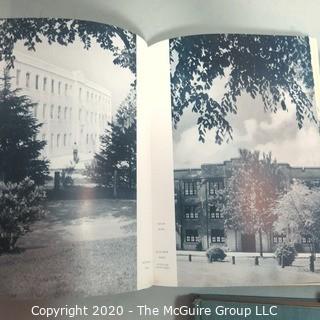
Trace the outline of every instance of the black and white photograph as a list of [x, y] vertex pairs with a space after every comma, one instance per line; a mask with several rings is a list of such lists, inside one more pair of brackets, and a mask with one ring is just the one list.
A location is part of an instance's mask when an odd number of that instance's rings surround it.
[[0, 240], [0, 296], [23, 299], [114, 294], [136, 290], [136, 102], [136, 37], [131, 33], [115, 26], [79, 20], [18, 18], [0, 20]]
[[216, 286], [301, 285], [320, 284], [320, 147], [319, 125], [315, 101], [315, 94], [310, 41], [308, 37], [298, 36], [279, 36], [220, 34], [187, 36], [170, 40], [171, 88], [173, 139], [177, 266], [179, 286], [211, 287]]

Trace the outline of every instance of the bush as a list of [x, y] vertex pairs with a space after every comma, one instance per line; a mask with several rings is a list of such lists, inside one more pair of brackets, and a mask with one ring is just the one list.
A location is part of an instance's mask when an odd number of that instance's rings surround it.
[[74, 182], [72, 176], [72, 175], [74, 172], [74, 167], [69, 167], [64, 169], [63, 168], [61, 176], [61, 180], [63, 187], [68, 187], [73, 186]]
[[[286, 266], [291, 266], [295, 259], [297, 255], [297, 252], [294, 245], [285, 243], [283, 244], [278, 245], [275, 251], [275, 255], [278, 260], [279, 264], [283, 263], [283, 265]], [[282, 261], [283, 258], [283, 262]]]
[[223, 261], [225, 259], [226, 255], [223, 249], [222, 249], [218, 247], [215, 247], [208, 249], [206, 254], [209, 262], [211, 263], [213, 261]]
[[0, 251], [8, 252], [15, 249], [16, 243], [20, 236], [31, 230], [30, 229], [30, 224], [44, 215], [45, 211], [41, 204], [45, 198], [45, 193], [42, 188], [36, 186], [34, 182], [30, 178], [26, 178], [19, 183], [0, 183]]

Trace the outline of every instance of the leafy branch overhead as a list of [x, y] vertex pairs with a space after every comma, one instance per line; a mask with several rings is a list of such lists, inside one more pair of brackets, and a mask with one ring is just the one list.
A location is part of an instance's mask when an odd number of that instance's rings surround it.
[[[259, 94], [262, 98], [265, 111], [275, 112], [280, 108], [287, 111], [288, 103], [295, 104], [297, 124], [300, 129], [306, 118], [316, 123], [313, 107], [313, 80], [309, 42], [308, 37], [235, 35], [198, 35], [173, 39], [170, 43], [172, 108], [173, 124], [177, 126], [185, 110], [190, 107], [197, 116], [197, 123], [200, 141], [204, 142], [207, 131], [214, 129], [216, 142], [220, 144], [226, 139], [232, 138], [232, 127], [228, 119], [228, 115], [237, 113], [237, 101], [242, 94], [247, 93], [254, 99]], [[226, 82], [222, 99], [218, 100], [212, 95], [213, 81], [226, 76]]]
[[94, 39], [103, 49], [110, 50], [113, 55], [113, 63], [124, 68], [128, 68], [135, 74], [135, 62], [136, 58], [135, 43], [135, 37], [132, 33], [117, 27], [88, 21], [65, 19], [20, 18], [18, 19], [8, 19], [0, 20], [0, 61], [5, 61], [13, 67], [15, 58], [13, 52], [16, 42], [23, 41], [25, 46], [29, 50], [35, 51], [37, 44], [43, 42], [46, 38], [49, 44], [56, 43], [65, 46], [74, 42], [77, 38], [81, 40], [85, 49], [89, 49]]

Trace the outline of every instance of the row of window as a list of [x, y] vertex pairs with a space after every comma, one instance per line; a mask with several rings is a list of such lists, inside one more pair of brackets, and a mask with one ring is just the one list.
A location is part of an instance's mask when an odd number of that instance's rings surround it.
[[[72, 108], [58, 106], [56, 109], [54, 105], [50, 105], [50, 119], [62, 119], [66, 120], [69, 119], [69, 121], [72, 117]], [[34, 106], [34, 116], [37, 118], [42, 118], [44, 121], [47, 117], [48, 110], [48, 107], [45, 103], [41, 106], [37, 105]]]
[[[193, 196], [197, 195], [199, 187], [200, 182], [198, 181], [185, 181], [184, 184], [184, 195], [187, 196]], [[222, 178], [218, 178], [220, 179], [217, 179], [209, 181], [209, 195], [215, 195], [218, 190], [220, 190], [224, 189], [224, 181]]]
[[[198, 211], [196, 206], [192, 205], [190, 206], [185, 206], [184, 209], [184, 218], [187, 219], [198, 219], [199, 217], [199, 211]], [[209, 208], [209, 217], [212, 219], [223, 219], [223, 213], [221, 207], [220, 207], [214, 205], [210, 205]]]
[[[50, 84], [50, 91], [52, 94], [56, 93], [60, 96], [63, 92], [67, 96], [69, 90], [72, 91], [72, 85], [65, 83], [64, 84], [60, 81], [55, 81], [55, 79], [51, 79]], [[49, 84], [47, 77], [43, 77], [41, 82], [40, 77], [37, 73], [35, 76], [34, 87], [37, 90], [47, 91]], [[107, 97], [98, 93], [94, 92], [90, 92], [87, 90], [86, 94], [87, 100], [92, 99], [90, 100], [103, 101], [107, 102]], [[25, 76], [25, 87], [30, 89], [31, 85], [31, 73], [26, 71]], [[21, 70], [17, 68], [16, 73], [16, 86], [18, 87], [22, 85], [21, 80]], [[80, 99], [82, 98], [82, 89], [80, 86], [78, 94]]]
[[[67, 134], [63, 134], [57, 133], [59, 134], [51, 134], [50, 137], [49, 146], [51, 150], [55, 148], [65, 147], [70, 146], [72, 146], [72, 135], [71, 133]], [[90, 145], [95, 145], [97, 140], [97, 134], [86, 134], [86, 143], [87, 145], [92, 144]], [[47, 141], [47, 137], [46, 134], [42, 134], [41, 138], [43, 141]]]
[[[79, 121], [86, 121], [87, 123], [90, 121], [92, 123], [102, 122], [106, 122], [106, 115], [95, 113], [93, 112], [89, 113], [89, 111], [84, 112], [82, 109], [79, 109], [78, 116]], [[83, 120], [83, 116], [85, 115], [85, 117]]]
[[[72, 108], [65, 107], [59, 106], [56, 109], [53, 103], [50, 107], [50, 119], [58, 119], [71, 120], [72, 118]], [[43, 104], [42, 107], [38, 106], [40, 105], [35, 105], [33, 110], [35, 118], [42, 118], [44, 121], [47, 117], [47, 108], [48, 108], [46, 104]], [[91, 123], [97, 123], [97, 121], [106, 121], [106, 116], [101, 114], [98, 114], [93, 112], [89, 113], [87, 110], [85, 119], [87, 122], [91, 121]], [[82, 113], [82, 109], [80, 109], [78, 115], [80, 121], [81, 121], [83, 116]], [[41, 108], [41, 112], [39, 109]]]
[[[223, 229], [211, 229], [210, 237], [211, 239], [211, 243], [224, 243], [225, 241], [225, 233]], [[200, 241], [199, 233], [198, 230], [194, 229], [189, 229], [185, 231], [185, 241], [191, 243]], [[286, 235], [284, 234], [274, 234], [273, 239], [274, 244], [284, 243], [286, 239]], [[312, 240], [310, 236], [302, 236], [301, 239], [301, 243], [303, 244], [307, 244], [311, 243]]]
[[[278, 244], [285, 243], [286, 241], [286, 234], [279, 234], [275, 233], [273, 236], [273, 242], [274, 244]], [[301, 243], [304, 244], [309, 244], [313, 241], [312, 240], [311, 236], [307, 236], [309, 235], [305, 236], [301, 236]]]
[[[68, 95], [68, 90], [72, 90], [72, 85], [68, 85], [68, 83], [62, 84], [62, 82], [61, 81], [57, 81], [57, 85], [54, 79], [51, 79], [50, 86], [50, 92], [53, 93], [57, 92], [60, 96], [62, 93], [62, 91], [64, 91], [64, 95]], [[34, 88], [37, 90], [48, 91], [49, 81], [47, 77], [43, 77], [41, 82], [40, 80], [40, 76], [39, 75], [35, 75]], [[25, 76], [25, 87], [30, 89], [31, 85], [31, 73], [26, 71]], [[21, 81], [21, 70], [17, 68], [16, 73], [16, 86], [19, 87], [19, 86], [23, 85]]]
[[[222, 229], [211, 229], [210, 240], [211, 238], [211, 243], [224, 243], [225, 241], [225, 237], [224, 230]], [[185, 241], [190, 243], [199, 242], [200, 240], [199, 234], [198, 230], [194, 229], [190, 229], [185, 231]]]

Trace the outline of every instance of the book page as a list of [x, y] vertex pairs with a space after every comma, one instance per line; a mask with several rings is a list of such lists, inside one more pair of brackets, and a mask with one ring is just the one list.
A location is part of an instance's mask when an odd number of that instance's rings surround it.
[[[136, 70], [136, 37], [132, 33], [114, 26], [79, 20], [65, 19], [24, 19], [0, 19], [0, 54], [1, 68], [0, 91], [0, 295], [4, 297], [24, 299], [76, 296], [92, 296], [121, 293], [137, 289], [137, 221], [140, 235], [141, 225], [137, 218], [137, 173]], [[138, 133], [142, 139], [147, 135], [140, 126]], [[140, 156], [140, 165], [148, 167], [147, 161]], [[151, 242], [148, 238], [138, 239], [139, 243]], [[145, 281], [144, 286], [151, 285], [151, 281]], [[139, 113], [138, 117], [143, 120], [144, 115]], [[144, 189], [140, 180], [138, 188]], [[141, 146], [137, 146], [142, 155]]]
[[[137, 137], [147, 145], [141, 144], [141, 149], [138, 148], [138, 158], [143, 157], [146, 161], [138, 165], [138, 177], [144, 176], [141, 182], [144, 193], [138, 193], [138, 208], [144, 206], [144, 223], [141, 223], [141, 232], [152, 234], [152, 243], [144, 242], [138, 243], [138, 250], [141, 254], [141, 265], [137, 268], [143, 272], [139, 278], [145, 281], [150, 278], [148, 258], [152, 260], [152, 281], [154, 285], [176, 285], [175, 231], [174, 222], [173, 179], [172, 171], [173, 167], [170, 104], [170, 73], [168, 41], [164, 41], [149, 47], [142, 41], [138, 40], [138, 117], [141, 134], [149, 132], [148, 137]], [[150, 169], [150, 186], [146, 176]], [[151, 218], [152, 228], [148, 223]], [[151, 252], [151, 258], [148, 257], [148, 252]], [[148, 261], [143, 265], [144, 258]], [[147, 157], [150, 162], [147, 164]], [[139, 118], [139, 113], [143, 119]]]
[[170, 40], [172, 121], [174, 125], [173, 137], [176, 237], [178, 285], [203, 287], [220, 286], [307, 285], [319, 283], [320, 277], [319, 253], [320, 153], [319, 119], [317, 109], [319, 101], [319, 75], [318, 52], [314, 41], [304, 36], [279, 36], [219, 34], [182, 37]]

